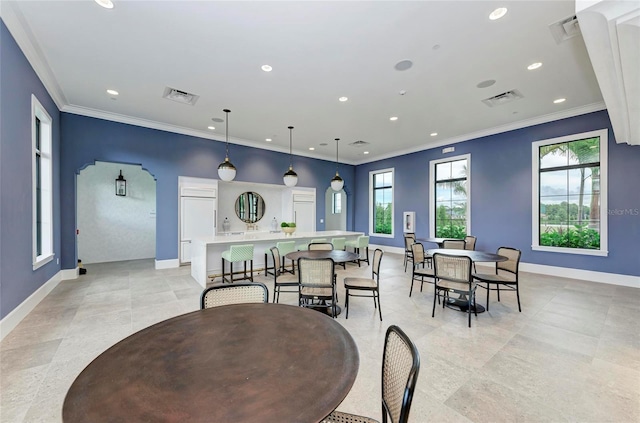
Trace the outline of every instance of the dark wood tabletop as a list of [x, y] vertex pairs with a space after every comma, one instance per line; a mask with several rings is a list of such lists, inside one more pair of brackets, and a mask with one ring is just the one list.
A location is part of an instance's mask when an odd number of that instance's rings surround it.
[[358, 259], [358, 255], [353, 252], [342, 250], [307, 250], [303, 251], [297, 251], [286, 254], [286, 258], [292, 260], [296, 260], [301, 257], [308, 258], [332, 258], [336, 263], [340, 263], [353, 261]]
[[182, 315], [159, 323], [134, 334], [114, 345], [91, 362], [74, 381], [65, 398], [63, 408], [63, 422], [235, 422], [318, 422], [336, 408], [351, 389], [358, 371], [359, 359], [357, 347], [351, 335], [338, 323], [326, 315], [300, 307], [277, 304], [242, 304], [211, 308]]
[[470, 258], [474, 262], [496, 262], [507, 261], [508, 259], [507, 257], [493, 253], [472, 250], [452, 249], [444, 249], [440, 248], [438, 249], [429, 249], [425, 251], [425, 254], [431, 256], [435, 253], [449, 254], [451, 255], [466, 256]]
[[421, 242], [425, 242], [434, 243], [440, 246], [441, 248], [444, 243], [445, 240], [450, 240], [454, 238], [427, 237], [428, 238], [417, 238], [416, 240]]

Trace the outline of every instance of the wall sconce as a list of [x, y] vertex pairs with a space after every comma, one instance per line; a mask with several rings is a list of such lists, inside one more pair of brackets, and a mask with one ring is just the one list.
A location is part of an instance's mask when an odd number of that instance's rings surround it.
[[126, 196], [126, 178], [125, 180], [122, 174], [122, 172], [120, 169], [120, 173], [118, 177], [115, 181], [115, 194], [118, 196]]

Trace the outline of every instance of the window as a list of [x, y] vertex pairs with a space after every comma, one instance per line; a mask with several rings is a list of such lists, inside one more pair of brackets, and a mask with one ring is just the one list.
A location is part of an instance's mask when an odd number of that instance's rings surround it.
[[607, 158], [607, 130], [600, 130], [563, 137], [534, 142], [532, 151], [533, 187], [532, 249], [537, 250], [593, 255], [607, 255], [607, 211], [606, 204]]
[[332, 209], [332, 213], [334, 214], [338, 214], [342, 213], [342, 192], [334, 192], [332, 196], [333, 200]]
[[376, 236], [393, 237], [393, 185], [394, 169], [386, 169], [384, 170], [370, 172], [370, 229], [369, 233]]
[[32, 137], [33, 159], [32, 165], [33, 213], [33, 254], [32, 261], [34, 270], [51, 261], [54, 255], [53, 248], [53, 191], [52, 168], [52, 119], [34, 96], [32, 96]]
[[470, 232], [470, 160], [470, 155], [466, 155], [430, 161], [430, 180], [432, 184], [430, 199], [430, 233], [436, 237], [462, 239]]

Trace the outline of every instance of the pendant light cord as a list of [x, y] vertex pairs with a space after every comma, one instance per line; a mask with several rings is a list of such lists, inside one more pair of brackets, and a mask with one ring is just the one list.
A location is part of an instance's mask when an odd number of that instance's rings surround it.
[[336, 174], [338, 174], [339, 159], [338, 158], [338, 143], [340, 139], [338, 138], [335, 139], [336, 143]]
[[222, 110], [226, 113], [226, 117], [225, 121], [226, 129], [225, 131], [226, 135], [226, 157], [228, 160], [229, 142], [228, 123], [228, 118], [230, 111], [229, 109], [226, 109]]
[[294, 127], [293, 126], [289, 126], [288, 128], [290, 132], [290, 168], [292, 168], [292, 129], [294, 129]]

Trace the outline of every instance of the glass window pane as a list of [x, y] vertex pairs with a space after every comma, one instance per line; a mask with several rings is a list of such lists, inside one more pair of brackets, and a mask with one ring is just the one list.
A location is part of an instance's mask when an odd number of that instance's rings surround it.
[[466, 159], [464, 160], [460, 160], [452, 162], [451, 163], [451, 177], [452, 179], [463, 178], [467, 176], [467, 171], [466, 167], [467, 163]]
[[568, 165], [567, 145], [566, 143], [562, 143], [558, 144], [554, 144], [540, 147], [539, 151], [540, 159], [540, 169], [553, 168], [553, 167], [566, 166]]
[[457, 181], [452, 184], [452, 199], [455, 200], [466, 200], [467, 197], [466, 192], [466, 181]]
[[556, 171], [552, 171], [540, 173], [539, 181], [540, 189], [540, 196], [544, 197], [562, 195], [566, 196], [568, 194], [567, 181], [567, 170], [560, 170]]
[[436, 164], [436, 181], [443, 180], [451, 179], [451, 162], [446, 162], [444, 163], [440, 163]]
[[387, 172], [383, 174], [383, 182], [385, 187], [390, 187], [392, 184], [392, 174], [391, 172]]

